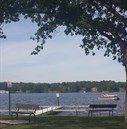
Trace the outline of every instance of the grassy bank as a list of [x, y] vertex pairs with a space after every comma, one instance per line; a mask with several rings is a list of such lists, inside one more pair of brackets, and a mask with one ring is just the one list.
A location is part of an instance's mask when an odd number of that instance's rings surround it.
[[[6, 129], [127, 129], [124, 125], [124, 117], [106, 117], [88, 117], [72, 116], [39, 116], [38, 118], [37, 116], [37, 121], [32, 123], [20, 125], [12, 125], [5, 128]], [[1, 119], [5, 119], [7, 118], [2, 118], [1, 116]], [[26, 119], [28, 118], [24, 118], [22, 119]]]

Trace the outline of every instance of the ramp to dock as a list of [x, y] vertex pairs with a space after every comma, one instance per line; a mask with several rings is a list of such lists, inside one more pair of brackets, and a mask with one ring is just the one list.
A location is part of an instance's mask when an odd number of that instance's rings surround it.
[[37, 110], [35, 114], [35, 115], [39, 115], [49, 113], [54, 111], [58, 109], [61, 109], [63, 107], [61, 106], [40, 106], [40, 110]]

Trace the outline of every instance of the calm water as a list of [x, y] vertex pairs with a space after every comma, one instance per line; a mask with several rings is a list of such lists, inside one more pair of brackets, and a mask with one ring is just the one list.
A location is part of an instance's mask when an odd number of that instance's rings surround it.
[[[60, 95], [59, 99], [60, 105], [64, 106], [73, 105], [87, 105], [95, 103], [113, 103], [117, 104], [117, 113], [122, 115], [124, 114], [124, 110], [125, 94], [124, 92], [113, 93], [118, 95], [120, 98], [120, 100], [114, 100], [110, 101], [104, 100], [98, 100], [98, 98], [100, 95], [100, 93], [60, 93]], [[16, 103], [25, 103], [34, 104], [38, 104], [43, 106], [44, 105], [48, 105], [54, 106], [52, 105], [57, 105], [57, 101], [56, 94], [54, 93], [37, 93], [21, 94], [17, 93], [19, 94], [11, 94], [11, 109], [14, 109]], [[8, 110], [8, 94], [0, 94], [0, 110]]]

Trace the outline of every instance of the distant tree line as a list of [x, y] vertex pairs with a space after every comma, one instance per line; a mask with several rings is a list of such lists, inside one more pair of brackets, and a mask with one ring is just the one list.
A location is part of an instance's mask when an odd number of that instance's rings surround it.
[[[125, 91], [125, 83], [123, 82], [107, 81], [99, 81], [101, 82], [95, 81], [78, 81], [76, 82], [70, 82], [54, 83], [33, 83], [15, 82], [13, 83], [13, 87], [11, 88], [11, 92], [16, 93], [44, 93], [59, 92], [63, 93], [74, 92], [101, 92], [105, 91], [110, 92], [114, 92]], [[7, 86], [7, 82], [0, 82], [0, 90], [8, 90]]]

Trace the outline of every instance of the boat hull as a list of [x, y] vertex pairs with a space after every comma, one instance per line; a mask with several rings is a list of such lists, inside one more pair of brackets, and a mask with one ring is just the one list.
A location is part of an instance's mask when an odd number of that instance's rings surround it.
[[113, 95], [103, 94], [97, 99], [102, 100], [119, 100], [119, 97], [117, 95]]
[[117, 98], [108, 98], [100, 97], [97, 99], [102, 100], [119, 100], [118, 96]]

